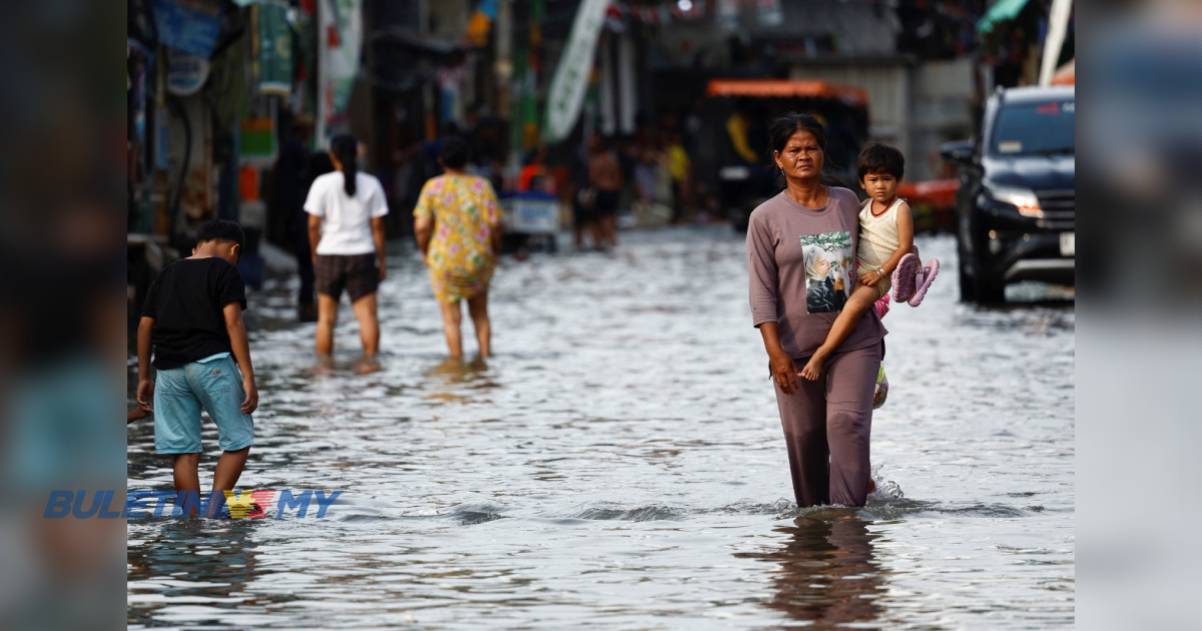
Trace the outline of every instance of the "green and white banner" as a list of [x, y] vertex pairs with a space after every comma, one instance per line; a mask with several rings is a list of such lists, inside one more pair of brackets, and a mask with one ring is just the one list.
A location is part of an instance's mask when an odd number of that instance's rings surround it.
[[545, 141], [557, 142], [569, 136], [579, 114], [593, 63], [596, 48], [609, 0], [584, 0], [577, 11], [570, 36], [553, 76], [547, 103], [547, 124], [545, 130]]

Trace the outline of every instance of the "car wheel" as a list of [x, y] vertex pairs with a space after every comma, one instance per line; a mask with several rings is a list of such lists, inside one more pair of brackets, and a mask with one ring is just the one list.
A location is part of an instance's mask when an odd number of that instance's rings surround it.
[[969, 258], [973, 266], [970, 293], [975, 303], [988, 305], [1004, 303], [1004, 281], [995, 277], [989, 272], [987, 264], [981, 257], [981, 251]]
[[962, 240], [957, 239], [960, 261], [958, 266], [961, 296], [962, 301], [980, 304], [998, 304], [1004, 302], [1004, 280], [994, 277], [989, 268], [987, 257], [988, 247], [985, 236], [979, 230], [973, 221], [968, 219], [967, 229], [960, 233], [961, 236], [967, 235], [973, 245], [971, 253]]
[[969, 255], [958, 238], [957, 241], [957, 267], [959, 286], [960, 302], [971, 302], [975, 299], [972, 279], [968, 267], [969, 263], [968, 261]]

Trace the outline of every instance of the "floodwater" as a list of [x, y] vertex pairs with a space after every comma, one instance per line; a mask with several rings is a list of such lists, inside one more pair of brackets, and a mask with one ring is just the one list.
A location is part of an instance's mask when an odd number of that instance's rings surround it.
[[[485, 365], [447, 365], [437, 307], [411, 250], [397, 250], [382, 294], [383, 370], [364, 376], [350, 370], [359, 346], [352, 314], [343, 306], [335, 370], [320, 370], [312, 357], [313, 324], [296, 324], [287, 283], [252, 295], [252, 351], [263, 397], [243, 489], [342, 490], [327, 515], [246, 520], [131, 519], [128, 528], [128, 626], [217, 627], [480, 628], [740, 628], [1045, 629], [1074, 623], [1073, 381], [1074, 323], [1071, 294], [1033, 285], [1010, 288], [1019, 305], [982, 310], [956, 303], [954, 243], [949, 237], [919, 239], [923, 253], [943, 259], [944, 271], [921, 308], [897, 307], [886, 317], [890, 398], [873, 418], [873, 463], [880, 490], [865, 508], [795, 508], [782, 437], [759, 334], [749, 324], [742, 240], [723, 227], [631, 233], [614, 254], [567, 252], [502, 263], [492, 294], [495, 357]], [[171, 488], [170, 463], [153, 455], [152, 423], [146, 419], [129, 427], [129, 488]], [[208, 484], [216, 455], [216, 432], [206, 424], [202, 484]]]

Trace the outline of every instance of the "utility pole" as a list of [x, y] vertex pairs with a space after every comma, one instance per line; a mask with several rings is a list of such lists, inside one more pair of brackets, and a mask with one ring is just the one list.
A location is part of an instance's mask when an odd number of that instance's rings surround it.
[[510, 91], [513, 72], [512, 51], [512, 0], [498, 0], [495, 47], [496, 56], [495, 67], [497, 86], [497, 115], [507, 119], [511, 118], [511, 96]]

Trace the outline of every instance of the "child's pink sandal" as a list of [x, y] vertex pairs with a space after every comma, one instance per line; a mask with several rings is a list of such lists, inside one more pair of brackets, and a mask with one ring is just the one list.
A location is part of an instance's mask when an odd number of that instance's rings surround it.
[[918, 272], [916, 282], [917, 287], [913, 295], [908, 302], [911, 306], [916, 307], [920, 305], [933, 281], [937, 275], [939, 270], [939, 261], [936, 259], [932, 259]]
[[918, 259], [913, 253], [907, 253], [900, 260], [892, 275], [893, 295], [894, 300], [898, 302], [906, 302], [913, 296], [916, 289], [916, 274], [919, 270]]
[[888, 293], [886, 293], [877, 300], [875, 301], [873, 306], [878, 318], [883, 318], [888, 312], [890, 308], [890, 297]]

